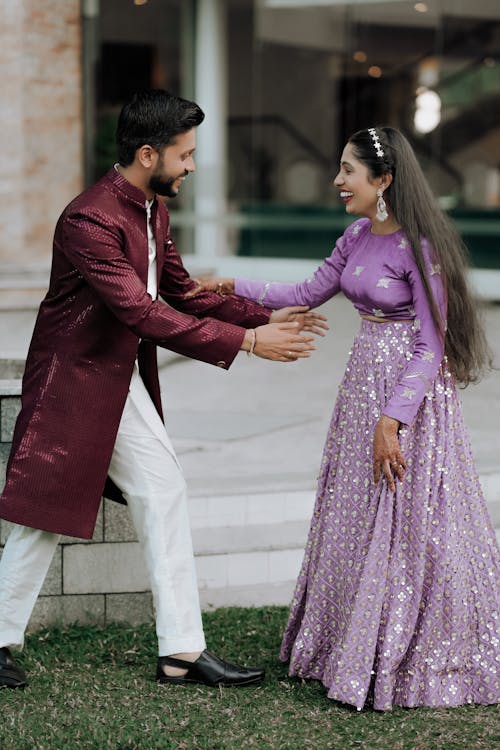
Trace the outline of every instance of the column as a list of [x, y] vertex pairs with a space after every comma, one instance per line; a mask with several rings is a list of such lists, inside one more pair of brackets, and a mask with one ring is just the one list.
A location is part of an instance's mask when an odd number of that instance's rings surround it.
[[195, 99], [205, 112], [206, 118], [197, 131], [195, 190], [195, 254], [207, 258], [228, 254], [226, 230], [223, 224], [226, 214], [227, 127], [227, 100], [226, 5], [225, 0], [198, 0], [196, 8], [195, 53]]
[[4, 268], [25, 269], [48, 266], [51, 254], [52, 237], [56, 220], [63, 208], [82, 188], [82, 162], [80, 0], [5, 0], [1, 9], [2, 43], [0, 47], [0, 118], [4, 146], [0, 155], [0, 262]]
[[23, 46], [24, 2], [11, 2], [2, 6], [1, 20], [2, 30], [2, 42], [0, 50], [0, 75], [2, 83], [0, 91], [0, 126], [2, 134], [2, 149], [0, 153], [0, 262], [2, 266], [16, 263], [21, 264], [23, 231], [25, 208], [21, 199], [24, 167], [24, 152], [25, 146], [24, 131], [21, 125], [23, 118]]
[[83, 162], [85, 186], [89, 186], [95, 180], [95, 146], [96, 124], [96, 101], [95, 80], [99, 49], [98, 32], [100, 0], [82, 0], [81, 6], [82, 26], [82, 75], [83, 107]]

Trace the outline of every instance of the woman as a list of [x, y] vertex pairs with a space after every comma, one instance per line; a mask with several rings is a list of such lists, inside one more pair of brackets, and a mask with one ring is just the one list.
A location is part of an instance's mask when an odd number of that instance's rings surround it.
[[323, 681], [329, 697], [361, 708], [368, 704], [381, 711], [397, 706], [453, 706], [468, 703], [492, 704], [500, 698], [500, 689], [495, 665], [498, 661], [499, 552], [476, 472], [455, 386], [475, 381], [490, 363], [487, 345], [466, 280], [466, 259], [461, 241], [435, 201], [409, 143], [399, 131], [386, 127], [359, 131], [347, 142], [335, 182], [348, 213], [365, 217], [351, 224], [313, 277], [297, 285], [226, 279], [201, 281], [202, 287], [249, 297], [274, 308], [290, 305], [318, 306], [341, 290], [354, 304], [362, 319], [339, 392], [324, 450], [316, 502], [304, 558], [282, 644], [281, 659], [290, 661], [290, 674]]

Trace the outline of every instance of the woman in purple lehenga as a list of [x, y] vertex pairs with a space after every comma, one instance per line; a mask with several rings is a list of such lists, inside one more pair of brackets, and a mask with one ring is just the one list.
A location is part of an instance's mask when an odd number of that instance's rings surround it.
[[362, 319], [340, 387], [325, 445], [311, 527], [281, 650], [281, 659], [290, 661], [290, 675], [323, 681], [330, 698], [356, 706], [387, 710], [395, 706], [453, 706], [469, 703], [490, 704], [499, 701], [499, 553], [474, 464], [455, 384], [474, 381], [489, 361], [488, 349], [466, 281], [466, 263], [460, 239], [438, 208], [407, 140], [394, 128], [373, 128], [356, 133], [345, 147], [336, 181], [348, 213], [367, 217], [351, 224], [313, 278], [296, 285], [221, 279], [200, 282], [203, 287], [250, 297], [276, 309], [288, 305], [317, 306], [341, 290], [352, 300]]

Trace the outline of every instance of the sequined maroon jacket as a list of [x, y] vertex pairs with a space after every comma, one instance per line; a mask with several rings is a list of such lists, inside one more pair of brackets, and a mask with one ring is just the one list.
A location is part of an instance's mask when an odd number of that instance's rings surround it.
[[27, 359], [22, 391], [22, 408], [16, 424], [4, 491], [0, 499], [0, 517], [23, 525], [84, 538], [92, 537], [102, 493], [120, 500], [118, 491], [106, 477], [136, 355], [145, 384], [160, 415], [162, 415], [156, 356], [156, 345], [227, 369], [240, 349], [245, 329], [268, 322], [269, 311], [249, 301], [207, 293], [186, 300], [185, 294], [193, 285], [170, 236], [168, 211], [161, 201], [155, 201], [152, 214], [157, 253], [158, 300], [154, 302], [147, 293], [148, 252], [145, 195], [112, 169], [106, 176], [71, 202], [59, 219], [55, 232], [50, 287], [39, 311]]

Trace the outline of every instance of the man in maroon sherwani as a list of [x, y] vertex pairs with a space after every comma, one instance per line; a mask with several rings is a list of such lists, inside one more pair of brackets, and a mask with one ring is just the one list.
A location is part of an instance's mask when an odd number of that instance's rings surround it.
[[[23, 646], [24, 631], [61, 534], [91, 539], [102, 495], [127, 502], [144, 553], [153, 593], [159, 649], [157, 677], [160, 682], [247, 685], [262, 680], [264, 670], [235, 666], [206, 651], [197, 590], [183, 476], [163, 424], [156, 356], [157, 345], [227, 369], [240, 349], [283, 362], [310, 355], [311, 337], [299, 336], [300, 327], [314, 332], [318, 319], [293, 308], [275, 312], [241, 299], [209, 293], [187, 297], [194, 284], [185, 270], [171, 238], [168, 211], [156, 194], [175, 197], [184, 178], [194, 170], [195, 130], [205, 117], [197, 105], [159, 90], [139, 93], [121, 111], [117, 131], [119, 163], [94, 185], [71, 202], [60, 217], [55, 232], [49, 290], [40, 307], [26, 363], [20, 413], [15, 428], [5, 487], [0, 500], [0, 517], [15, 522], [0, 561], [0, 686], [23, 687], [28, 680], [8, 649]], [[288, 322], [294, 315], [301, 322]]]

